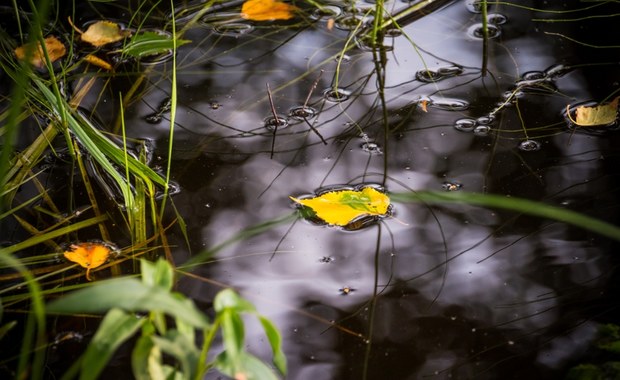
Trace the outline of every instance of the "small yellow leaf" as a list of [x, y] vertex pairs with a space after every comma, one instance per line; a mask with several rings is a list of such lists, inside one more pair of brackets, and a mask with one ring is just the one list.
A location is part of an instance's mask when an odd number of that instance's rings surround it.
[[82, 242], [84, 243], [71, 244], [68, 250], [63, 253], [67, 260], [74, 262], [87, 269], [86, 274], [86, 278], [90, 281], [91, 279], [89, 273], [91, 269], [99, 267], [106, 262], [111, 252], [110, 247], [98, 242]]
[[615, 122], [617, 117], [618, 106], [620, 98], [620, 96], [615, 98], [612, 102], [592, 107], [582, 106], [576, 107], [574, 123], [579, 126], [601, 126], [611, 124]]
[[92, 54], [87, 54], [84, 58], [85, 61], [91, 64], [99, 67], [109, 71], [113, 71], [113, 68], [111, 64], [104, 60]]
[[[17, 58], [23, 61], [26, 57], [28, 50], [33, 49], [30, 59], [30, 63], [34, 66], [40, 68], [44, 67], [45, 57], [41, 44], [37, 42], [35, 51], [33, 44], [26, 44], [15, 49], [14, 51]], [[45, 37], [44, 43], [50, 59], [53, 62], [63, 57], [66, 53], [66, 49], [63, 43], [53, 36]]]
[[81, 36], [82, 41], [86, 42], [96, 47], [100, 47], [107, 44], [119, 41], [130, 34], [129, 30], [122, 30], [118, 24], [110, 21], [99, 21], [90, 25], [87, 29]]
[[245, 19], [257, 21], [286, 20], [290, 19], [294, 17], [293, 12], [297, 10], [298, 8], [292, 5], [276, 0], [249, 0], [243, 3], [241, 11], [241, 17]]
[[310, 208], [316, 213], [317, 217], [331, 225], [342, 226], [346, 226], [359, 217], [368, 216], [387, 216], [390, 204], [389, 196], [371, 187], [364, 187], [361, 191], [345, 190], [335, 191], [329, 192], [313, 198], [301, 199], [290, 197], [294, 202]]

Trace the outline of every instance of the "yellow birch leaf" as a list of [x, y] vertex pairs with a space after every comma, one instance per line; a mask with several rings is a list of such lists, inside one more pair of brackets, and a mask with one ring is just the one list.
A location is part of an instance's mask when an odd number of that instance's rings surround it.
[[346, 226], [359, 217], [368, 216], [387, 216], [390, 204], [389, 196], [371, 187], [365, 187], [360, 191], [344, 190], [328, 192], [316, 197], [304, 199], [299, 199], [290, 197], [294, 202], [310, 208], [316, 213], [317, 217], [331, 225], [342, 226]]
[[297, 10], [298, 8], [290, 4], [275, 0], [249, 0], [243, 3], [241, 11], [241, 17], [245, 19], [256, 21], [287, 20], [293, 18], [294, 16], [293, 12]]
[[[32, 49], [30, 60], [30, 64], [36, 67], [40, 68], [44, 67], [45, 59], [45, 55], [40, 43], [36, 42], [36, 51], [32, 44], [25, 44], [15, 49], [14, 52], [17, 58], [22, 61], [26, 58], [26, 54], [28, 50]], [[63, 43], [53, 36], [49, 36], [45, 38], [44, 43], [50, 59], [53, 62], [63, 57], [66, 53], [66, 49]]]
[[107, 44], [119, 41], [131, 33], [127, 30], [122, 30], [118, 24], [110, 21], [97, 21], [89, 26], [85, 32], [81, 36], [82, 41], [86, 42], [96, 47], [100, 47]]
[[602, 125], [600, 126], [611, 124], [615, 122], [617, 117], [618, 106], [620, 98], [620, 96], [615, 98], [612, 102], [592, 107], [582, 106], [576, 107], [576, 110], [574, 123], [579, 126], [595, 126]]
[[86, 277], [90, 282], [91, 280], [89, 273], [91, 269], [99, 267], [106, 262], [111, 252], [111, 248], [104, 244], [95, 242], [82, 242], [84, 243], [71, 244], [69, 249], [63, 253], [67, 260], [74, 262], [87, 269], [86, 273]]

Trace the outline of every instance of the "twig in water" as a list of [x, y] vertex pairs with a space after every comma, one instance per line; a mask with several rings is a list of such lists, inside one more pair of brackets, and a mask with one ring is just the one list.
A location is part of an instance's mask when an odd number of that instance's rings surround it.
[[266, 84], [268, 97], [271, 109], [274, 119], [273, 137], [272, 138], [271, 153], [270, 158], [272, 159], [274, 154], [275, 142], [277, 130], [278, 126], [280, 122], [276, 112], [269, 83], [267, 82]]

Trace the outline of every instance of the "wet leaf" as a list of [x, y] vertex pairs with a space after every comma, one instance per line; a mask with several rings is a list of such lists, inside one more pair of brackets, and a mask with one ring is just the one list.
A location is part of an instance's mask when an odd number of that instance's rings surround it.
[[176, 41], [170, 36], [154, 32], [144, 32], [134, 36], [123, 49], [123, 53], [136, 58], [140, 58], [146, 56], [166, 53], [173, 50], [175, 46], [177, 47], [188, 43], [192, 41], [176, 39]]
[[86, 278], [91, 281], [89, 273], [91, 269], [99, 267], [106, 262], [109, 256], [112, 251], [110, 247], [104, 244], [96, 242], [85, 242], [83, 243], [71, 244], [70, 249], [64, 252], [64, 255], [68, 260], [76, 263], [87, 269], [86, 274]]
[[589, 126], [606, 125], [614, 123], [617, 117], [617, 113], [620, 96], [609, 103], [602, 104], [592, 107], [582, 106], [576, 107], [574, 123], [579, 126]]
[[275, 0], [247, 0], [242, 6], [241, 17], [245, 19], [257, 21], [286, 20], [290, 19], [294, 17], [294, 13], [298, 8], [292, 5]]
[[81, 36], [82, 41], [86, 42], [96, 47], [100, 47], [107, 44], [119, 41], [131, 33], [127, 30], [122, 30], [118, 24], [110, 21], [99, 21], [90, 25], [87, 29]]
[[[30, 57], [30, 63], [34, 66], [40, 68], [44, 67], [45, 59], [45, 55], [41, 45], [38, 41], [36, 44], [37, 49], [35, 51], [33, 44], [26, 44], [15, 49], [14, 52], [17, 58], [21, 61], [25, 61], [28, 50], [33, 50]], [[51, 63], [63, 57], [66, 53], [66, 49], [63, 43], [54, 36], [49, 36], [44, 39], [45, 49], [47, 50]]]
[[99, 67], [104, 69], [108, 71], [112, 71], [113, 69], [112, 65], [106, 61], [92, 54], [89, 54], [84, 57], [84, 61], [85, 61], [91, 64]]
[[319, 218], [329, 224], [339, 226], [346, 226], [354, 220], [363, 216], [386, 216], [388, 212], [390, 204], [390, 200], [387, 195], [371, 187], [365, 187], [360, 191], [348, 190], [332, 191], [313, 198], [301, 199], [290, 197], [294, 202], [310, 208], [314, 211]]

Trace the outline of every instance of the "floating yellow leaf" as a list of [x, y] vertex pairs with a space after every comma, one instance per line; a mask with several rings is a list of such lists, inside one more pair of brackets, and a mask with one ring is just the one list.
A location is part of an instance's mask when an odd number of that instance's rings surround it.
[[[30, 63], [34, 66], [40, 68], [44, 67], [45, 57], [41, 44], [37, 42], [36, 45], [36, 51], [33, 44], [26, 44], [15, 49], [14, 51], [17, 58], [23, 61], [26, 57], [27, 51], [32, 49], [30, 59]], [[66, 53], [66, 49], [63, 43], [53, 36], [50, 36], [44, 39], [45, 49], [47, 50], [50, 60], [53, 62], [63, 57]]]
[[63, 253], [67, 259], [78, 264], [87, 269], [86, 274], [86, 278], [91, 281], [90, 275], [89, 273], [91, 269], [99, 267], [106, 262], [112, 250], [109, 246], [100, 242], [85, 242], [81, 243], [71, 244], [68, 250]]
[[356, 219], [365, 216], [387, 216], [390, 208], [390, 200], [387, 195], [371, 187], [364, 187], [361, 191], [347, 190], [343, 190], [328, 192], [316, 197], [303, 199], [299, 199], [290, 197], [294, 202], [310, 208], [316, 213], [317, 217], [331, 225], [342, 226], [346, 226]]
[[96, 47], [100, 47], [107, 44], [119, 41], [131, 33], [127, 30], [122, 30], [118, 24], [110, 21], [97, 21], [89, 26], [85, 32], [81, 34], [82, 41], [86, 42]]
[[99, 67], [109, 71], [112, 71], [113, 69], [112, 65], [106, 61], [92, 54], [89, 54], [84, 57], [85, 61], [91, 64]]
[[578, 126], [602, 126], [614, 123], [617, 117], [618, 106], [620, 98], [620, 96], [615, 98], [612, 102], [598, 105], [593, 107], [582, 106], [576, 107], [575, 114], [575, 120], [571, 120]]
[[241, 17], [245, 19], [257, 21], [286, 20], [293, 18], [294, 16], [293, 12], [297, 10], [298, 8], [292, 5], [275, 0], [249, 0], [243, 3], [241, 13]]

